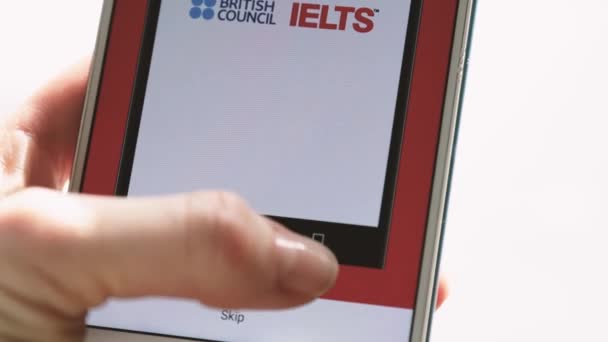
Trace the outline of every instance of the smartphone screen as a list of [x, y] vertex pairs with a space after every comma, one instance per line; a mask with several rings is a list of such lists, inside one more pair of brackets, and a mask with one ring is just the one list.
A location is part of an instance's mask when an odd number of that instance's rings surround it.
[[[384, 272], [397, 176], [406, 115], [406, 107], [413, 54], [418, 5], [409, 0], [374, 2], [359, 0], [332, 0], [308, 2], [261, 0], [176, 0], [151, 2], [117, 188], [117, 194], [128, 196], [162, 195], [204, 189], [233, 191], [244, 197], [255, 210], [327, 245], [345, 268]], [[303, 307], [279, 312], [248, 312], [206, 308], [195, 302], [158, 298], [112, 301], [92, 312], [87, 321], [91, 326], [216, 341], [408, 341], [413, 305], [400, 300], [389, 306], [383, 301], [353, 299], [338, 292]], [[417, 280], [416, 274], [381, 281]], [[357, 291], [356, 283], [343, 292]]]

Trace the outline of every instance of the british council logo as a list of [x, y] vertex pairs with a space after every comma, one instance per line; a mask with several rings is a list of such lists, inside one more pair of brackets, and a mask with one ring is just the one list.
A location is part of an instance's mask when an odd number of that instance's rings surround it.
[[192, 7], [190, 11], [190, 17], [193, 19], [197, 19], [202, 18], [206, 20], [210, 20], [214, 18], [215, 14], [214, 8], [217, 4], [217, 0], [192, 0]]

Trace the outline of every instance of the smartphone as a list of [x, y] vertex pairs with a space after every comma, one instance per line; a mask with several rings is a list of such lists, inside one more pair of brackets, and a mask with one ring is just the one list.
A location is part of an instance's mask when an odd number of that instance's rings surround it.
[[73, 192], [120, 196], [148, 196], [207, 189], [223, 189], [239, 193], [259, 212], [331, 248], [342, 267], [335, 288], [309, 305], [275, 312], [218, 310], [185, 300], [154, 298], [110, 301], [89, 313], [88, 342], [114, 341], [141, 342], [195, 340], [205, 341], [412, 342], [428, 341], [434, 305], [442, 234], [475, 0], [105, 0], [70, 187]]

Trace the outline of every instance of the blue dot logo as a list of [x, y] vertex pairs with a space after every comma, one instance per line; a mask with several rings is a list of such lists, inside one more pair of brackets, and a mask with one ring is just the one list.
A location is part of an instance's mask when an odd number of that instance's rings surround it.
[[202, 18], [206, 20], [210, 20], [214, 18], [215, 14], [215, 7], [217, 3], [217, 0], [191, 0], [192, 4], [192, 7], [189, 14], [192, 19], [198, 19]]

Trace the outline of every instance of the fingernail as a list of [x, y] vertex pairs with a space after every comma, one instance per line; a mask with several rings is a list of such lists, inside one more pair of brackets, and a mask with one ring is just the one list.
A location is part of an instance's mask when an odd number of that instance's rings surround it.
[[317, 297], [326, 292], [329, 288], [333, 286], [337, 277], [339, 267], [335, 256], [329, 249], [315, 241], [294, 233], [284, 228], [278, 227], [275, 231], [275, 245], [279, 251], [280, 277], [281, 285], [287, 290], [296, 292], [300, 294], [312, 297]]

